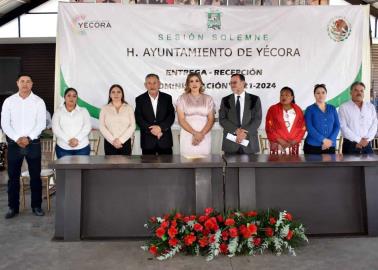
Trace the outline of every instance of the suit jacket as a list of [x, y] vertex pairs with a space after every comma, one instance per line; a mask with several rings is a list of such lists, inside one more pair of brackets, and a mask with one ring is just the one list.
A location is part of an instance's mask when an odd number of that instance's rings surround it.
[[[175, 113], [174, 108], [172, 104], [172, 98], [169, 94], [163, 93], [159, 91], [158, 103], [157, 106], [156, 117], [155, 117], [151, 101], [147, 91], [136, 98], [136, 103], [135, 116], [136, 122], [140, 129], [141, 139], [141, 149], [154, 149], [157, 145], [161, 148], [171, 148], [173, 145], [171, 127], [174, 122], [175, 118]], [[159, 139], [151, 133], [149, 127], [153, 125], [159, 125], [163, 134], [161, 138]]]
[[305, 121], [303, 113], [301, 108], [297, 105], [293, 103], [292, 106], [296, 113], [296, 116], [291, 129], [289, 133], [283, 118], [283, 108], [280, 102], [276, 104], [271, 106], [267, 112], [266, 121], [266, 125], [265, 125], [267, 136], [270, 142], [277, 142], [277, 138], [283, 139], [287, 141], [295, 141], [298, 143], [300, 143], [306, 131]]
[[243, 151], [247, 154], [251, 154], [259, 152], [258, 134], [257, 130], [261, 123], [262, 117], [261, 102], [258, 96], [253, 95], [245, 92], [245, 100], [243, 117], [241, 125], [241, 128], [248, 131], [247, 138], [250, 141], [247, 147], [238, 144], [226, 139], [227, 134], [229, 133], [233, 134], [238, 127], [235, 100], [234, 94], [229, 95], [223, 98], [221, 104], [219, 114], [219, 122], [223, 129], [223, 139], [222, 150], [226, 153], [234, 154], [238, 153], [239, 148], [242, 147]]

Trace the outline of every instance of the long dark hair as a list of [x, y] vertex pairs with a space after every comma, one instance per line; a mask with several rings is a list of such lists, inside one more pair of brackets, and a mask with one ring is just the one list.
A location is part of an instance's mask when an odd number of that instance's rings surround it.
[[124, 91], [122, 87], [118, 84], [114, 84], [110, 87], [109, 91], [108, 102], [108, 104], [112, 102], [112, 100], [110, 96], [111, 92], [113, 89], [114, 88], [118, 87], [121, 91], [122, 95], [121, 101], [123, 102], [121, 103], [126, 103], [127, 105], [127, 103], [124, 98]]
[[287, 86], [283, 87], [280, 91], [280, 94], [285, 91], [289, 91], [293, 97], [292, 103], [296, 104], [295, 103], [295, 97], [293, 89]]

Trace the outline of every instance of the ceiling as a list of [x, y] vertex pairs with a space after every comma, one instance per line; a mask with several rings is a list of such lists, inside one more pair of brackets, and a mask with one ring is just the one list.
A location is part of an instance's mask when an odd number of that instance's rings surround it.
[[48, 1], [49, 0], [0, 0], [0, 26], [1, 26], [34, 8]]
[[[0, 27], [5, 24], [14, 19], [49, 0], [0, 0]], [[370, 12], [372, 16], [378, 17], [378, 0], [345, 0], [348, 2], [355, 5], [366, 4], [370, 4], [371, 6]]]

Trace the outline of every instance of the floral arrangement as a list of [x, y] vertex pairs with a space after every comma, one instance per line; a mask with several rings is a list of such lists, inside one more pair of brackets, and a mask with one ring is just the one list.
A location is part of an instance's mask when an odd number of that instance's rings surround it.
[[204, 214], [200, 215], [191, 215], [187, 216], [175, 211], [162, 217], [151, 217], [145, 227], [151, 230], [152, 237], [142, 249], [148, 251], [155, 256], [159, 260], [164, 260], [172, 257], [176, 254], [180, 252], [191, 255], [200, 255], [207, 256], [207, 261], [210, 261], [220, 254], [222, 254], [232, 257], [236, 255], [250, 255], [261, 254], [266, 250], [270, 250], [277, 255], [287, 251], [291, 255], [296, 256], [294, 248], [303, 243], [308, 242], [303, 225], [293, 220], [293, 216], [287, 211], [270, 210], [264, 211], [250, 211], [246, 212], [236, 211], [229, 211], [225, 213], [220, 213], [211, 208], [206, 208]]

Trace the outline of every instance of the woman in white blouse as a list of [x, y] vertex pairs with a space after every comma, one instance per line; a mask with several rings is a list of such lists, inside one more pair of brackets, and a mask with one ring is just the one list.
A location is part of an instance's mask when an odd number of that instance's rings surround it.
[[52, 120], [52, 129], [57, 139], [56, 150], [56, 154], [58, 159], [64, 156], [71, 155], [90, 155], [90, 148], [88, 136], [91, 130], [91, 126], [90, 117], [88, 111], [84, 108], [77, 106], [78, 92], [73, 88], [69, 88], [65, 90], [64, 97], [64, 104], [59, 107], [54, 114]]
[[115, 84], [110, 87], [109, 94], [108, 104], [101, 109], [100, 116], [100, 130], [105, 139], [104, 144], [105, 155], [131, 155], [131, 138], [136, 128], [134, 112], [133, 108], [125, 101], [123, 88], [119, 84]]

